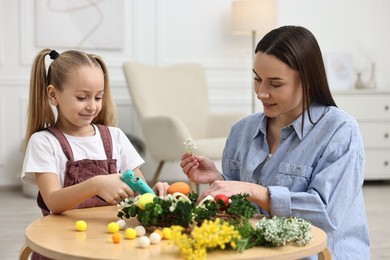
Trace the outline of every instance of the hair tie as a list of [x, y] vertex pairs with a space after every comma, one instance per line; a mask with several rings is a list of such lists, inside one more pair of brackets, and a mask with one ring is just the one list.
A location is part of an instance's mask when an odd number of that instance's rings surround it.
[[49, 53], [50, 58], [53, 60], [55, 60], [59, 55], [59, 53], [57, 51], [53, 50]]

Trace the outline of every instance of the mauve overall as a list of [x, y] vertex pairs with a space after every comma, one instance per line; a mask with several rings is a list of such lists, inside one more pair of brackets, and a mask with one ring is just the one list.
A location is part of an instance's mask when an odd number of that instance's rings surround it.
[[[85, 159], [77, 161], [74, 161], [74, 157], [69, 143], [64, 134], [54, 127], [47, 128], [58, 140], [68, 160], [66, 164], [64, 187], [66, 187], [80, 183], [96, 175], [103, 175], [117, 173], [116, 163], [116, 159], [112, 159], [112, 149], [113, 151], [111, 135], [107, 126], [97, 125], [98, 129], [99, 129], [107, 158], [106, 160], [97, 160]], [[111, 205], [96, 196], [94, 196], [79, 204], [76, 208], [84, 208]], [[40, 193], [38, 193], [37, 202], [44, 216], [49, 215], [50, 211], [44, 201]], [[31, 259], [34, 260], [38, 260], [49, 259], [34, 252]]]

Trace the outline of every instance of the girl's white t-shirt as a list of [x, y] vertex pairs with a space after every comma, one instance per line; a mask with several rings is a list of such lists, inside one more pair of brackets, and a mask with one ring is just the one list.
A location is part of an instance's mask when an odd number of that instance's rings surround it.
[[[29, 140], [25, 155], [21, 180], [26, 183], [36, 185], [35, 173], [52, 173], [57, 174], [62, 187], [64, 184], [65, 171], [67, 159], [56, 137], [48, 131], [41, 131], [33, 134]], [[109, 127], [113, 145], [113, 159], [117, 160], [117, 165], [118, 172], [123, 172], [129, 169], [133, 169], [141, 166], [145, 162], [120, 128], [113, 127]], [[75, 161], [84, 159], [101, 160], [107, 159], [100, 133], [98, 128], [94, 125], [96, 133], [94, 136], [82, 137], [76, 137], [65, 134], [73, 153]]]

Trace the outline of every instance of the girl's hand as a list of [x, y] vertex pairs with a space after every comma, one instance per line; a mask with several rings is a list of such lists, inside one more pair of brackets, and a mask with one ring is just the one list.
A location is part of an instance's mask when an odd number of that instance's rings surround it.
[[133, 191], [126, 183], [122, 181], [119, 174], [111, 174], [107, 175], [101, 175], [95, 176], [95, 183], [97, 190], [97, 195], [103, 199], [108, 203], [113, 204], [117, 204], [129, 197], [134, 195]]
[[163, 198], [168, 194], [167, 191], [169, 187], [169, 184], [166, 182], [158, 182], [154, 185], [153, 189], [160, 198]]
[[217, 180], [223, 180], [221, 173], [217, 169], [214, 163], [209, 159], [203, 156], [194, 155], [194, 154], [185, 153], [181, 158], [180, 165], [184, 173], [189, 179], [195, 183], [211, 183]]

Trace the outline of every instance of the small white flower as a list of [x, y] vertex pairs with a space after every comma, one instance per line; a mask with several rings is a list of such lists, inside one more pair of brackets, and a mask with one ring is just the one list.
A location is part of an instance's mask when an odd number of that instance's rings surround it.
[[311, 239], [311, 232], [310, 234], [311, 227], [311, 223], [303, 219], [294, 217], [287, 218], [279, 217], [274, 216], [272, 219], [263, 218], [256, 224], [256, 228], [262, 231], [265, 240], [269, 242], [274, 246], [282, 246], [288, 244], [286, 243], [294, 242], [298, 245], [305, 245], [309, 243]]
[[187, 138], [183, 143], [184, 146], [187, 153], [188, 152], [189, 154], [193, 154], [193, 153], [197, 148], [193, 142], [190, 138]]

